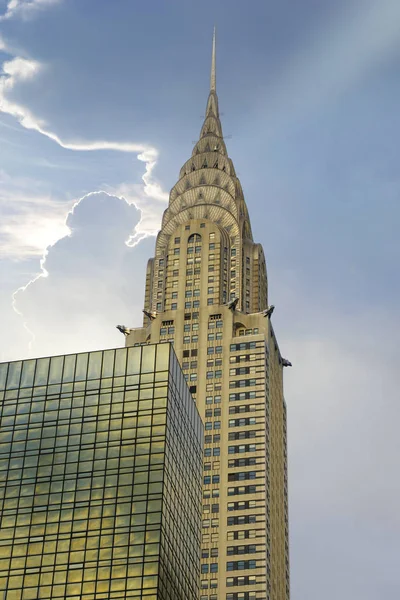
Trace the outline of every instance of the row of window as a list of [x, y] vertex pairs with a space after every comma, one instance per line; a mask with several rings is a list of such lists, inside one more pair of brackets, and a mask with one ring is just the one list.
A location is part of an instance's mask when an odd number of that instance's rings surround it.
[[[221, 403], [221, 395], [215, 395], [214, 398], [214, 403], [216, 404]], [[211, 396], [207, 396], [206, 399], [206, 405], [212, 404], [213, 402], [213, 397]]]
[[228, 440], [230, 441], [244, 439], [249, 439], [257, 436], [257, 432], [254, 430], [249, 430], [251, 431], [231, 432], [228, 435]]
[[203, 477], [203, 481], [204, 485], [214, 484], [218, 484], [220, 481], [220, 477], [219, 475], [215, 475], [211, 476], [208, 475]]
[[206, 549], [202, 549], [201, 556], [202, 559], [211, 557], [218, 557], [218, 548], [214, 548], [208, 549], [208, 548]]
[[253, 569], [257, 568], [257, 561], [255, 560], [240, 560], [238, 561], [231, 561], [227, 562], [226, 566], [226, 570], [228, 571], [241, 570]]
[[249, 362], [261, 358], [261, 354], [238, 354], [235, 356], [230, 356], [229, 358], [229, 362], [232, 363]]
[[205, 423], [205, 430], [220, 429], [221, 427], [221, 421], [217, 421], [211, 422], [211, 421]]
[[216, 378], [221, 378], [222, 376], [222, 371], [220, 368], [219, 370], [211, 371], [207, 371], [206, 374], [206, 379], [211, 379], [215, 377]]
[[248, 585], [252, 585], [256, 584], [256, 576], [243, 576], [241, 577], [237, 577], [227, 578], [226, 581], [226, 586], [228, 587], [237, 586]]
[[262, 459], [261, 458], [258, 462], [255, 457], [246, 457], [248, 458], [233, 459], [229, 460], [228, 463], [228, 467], [230, 468], [234, 468], [247, 466], [251, 466], [262, 463]]
[[231, 352], [245, 350], [255, 349], [257, 346], [256, 347], [256, 342], [252, 341], [253, 342], [245, 342], [233, 344], [230, 345], [230, 350]]
[[161, 327], [160, 330], [160, 336], [167, 335], [167, 334], [171, 335], [175, 333], [175, 329], [172, 325], [172, 327]]
[[203, 513], [219, 513], [219, 504], [215, 504], [209, 505], [211, 504], [205, 504], [207, 505], [203, 505]]
[[254, 377], [250, 379], [238, 380], [230, 381], [229, 386], [232, 390], [232, 388], [243, 387], [249, 387], [257, 385], [257, 381]]
[[219, 406], [218, 408], [212, 409], [206, 409], [205, 413], [205, 417], [208, 418], [212, 417], [213, 416], [221, 416], [221, 409]]
[[201, 567], [201, 573], [204, 574], [210, 573], [214, 573], [218, 572], [218, 563], [211, 563], [209, 564], [202, 564]]
[[202, 523], [202, 527], [205, 528], [209, 528], [211, 525], [211, 528], [214, 528], [219, 526], [219, 519], [217, 518], [213, 518], [215, 519], [203, 519]]
[[234, 419], [229, 419], [228, 425], [230, 428], [233, 427], [239, 427], [251, 425], [255, 425], [256, 423], [256, 417], [242, 417], [244, 418]]
[[248, 486], [242, 486], [228, 487], [228, 496], [237, 495], [254, 494], [258, 491], [261, 491], [262, 486], [250, 485], [246, 485]]
[[213, 461], [212, 465], [211, 462], [204, 463], [204, 471], [210, 471], [212, 466], [213, 470], [219, 470], [220, 466], [220, 462], [218, 461]]
[[[220, 354], [222, 353], [222, 346], [209, 346], [207, 349], [207, 354], [210, 355], [215, 354], [213, 353]], [[213, 335], [212, 333], [211, 335]]]
[[[230, 593], [226, 594], [226, 600], [256, 600], [257, 597], [256, 592], [239, 592], [237, 593]], [[218, 600], [217, 595], [213, 594], [209, 596], [205, 595], [200, 595], [200, 600]], [[265, 600], [265, 595], [259, 598]], [[267, 599], [269, 600], [269, 595]]]

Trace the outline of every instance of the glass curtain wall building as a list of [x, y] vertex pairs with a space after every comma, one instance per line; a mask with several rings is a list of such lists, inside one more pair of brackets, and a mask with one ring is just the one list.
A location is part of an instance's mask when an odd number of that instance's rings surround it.
[[0, 395], [1, 417], [0, 444], [0, 597], [10, 600], [64, 599], [100, 600], [133, 598], [194, 600], [198, 598], [200, 553], [203, 426], [170, 343], [4, 363], [0, 364]]
[[126, 339], [127, 346], [171, 340], [205, 425], [201, 583], [201, 600], [289, 600], [289, 564], [286, 411], [283, 389], [283, 367], [291, 364], [282, 357], [270, 319], [273, 308], [268, 306], [268, 284], [265, 259], [262, 247], [253, 241], [250, 219], [240, 182], [227, 152], [220, 119], [216, 89], [215, 42], [214, 36], [210, 86], [204, 121], [198, 140], [180, 171], [178, 180], [172, 189], [157, 238], [154, 258], [150, 259], [147, 269], [143, 327], [131, 330]]

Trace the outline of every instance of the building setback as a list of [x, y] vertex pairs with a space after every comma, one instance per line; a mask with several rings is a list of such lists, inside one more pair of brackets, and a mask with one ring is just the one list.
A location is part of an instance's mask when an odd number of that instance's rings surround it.
[[199, 584], [203, 426], [171, 345], [159, 344], [20, 361], [0, 364], [0, 498], [1, 512], [0, 535], [0, 596], [6, 600], [69, 599], [90, 600], [139, 598], [145, 600], [197, 600]]
[[282, 358], [270, 320], [272, 309], [268, 310], [268, 290], [265, 258], [261, 245], [253, 242], [250, 220], [242, 189], [231, 160], [228, 156], [220, 122], [216, 90], [215, 39], [214, 34], [210, 87], [204, 122], [191, 156], [182, 167], [177, 182], [172, 189], [156, 242], [155, 257], [149, 260], [146, 278], [144, 327], [127, 331], [126, 344], [130, 346], [152, 342], [172, 342], [205, 425], [205, 448], [204, 453], [201, 600], [289, 600], [289, 573], [286, 408], [283, 393], [282, 368], [291, 364]]

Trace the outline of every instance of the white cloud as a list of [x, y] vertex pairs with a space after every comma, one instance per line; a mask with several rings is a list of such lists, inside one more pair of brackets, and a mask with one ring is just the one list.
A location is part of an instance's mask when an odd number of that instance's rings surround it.
[[144, 287], [145, 263], [138, 257], [151, 251], [146, 245], [140, 249], [128, 247], [124, 242], [134, 229], [140, 217], [140, 212], [124, 200], [103, 192], [89, 194], [79, 200], [68, 213], [66, 224], [70, 233], [45, 251], [40, 263], [41, 273], [13, 293], [13, 310], [22, 317], [23, 324], [30, 337], [29, 351], [34, 348], [35, 354], [73, 351], [79, 348], [93, 348], [121, 343], [122, 339], [115, 329], [116, 322], [120, 321], [139, 325], [142, 305], [142, 293], [136, 293]]
[[[125, 197], [129, 202], [135, 204], [142, 212], [142, 217], [132, 238], [127, 242], [133, 245], [145, 237], [155, 234], [159, 228], [161, 212], [156, 209], [156, 215], [152, 214], [154, 206], [167, 201], [168, 195], [154, 178], [153, 172], [157, 162], [158, 152], [155, 148], [142, 143], [101, 140], [82, 140], [78, 139], [64, 140], [51, 130], [44, 120], [33, 115], [29, 108], [10, 99], [13, 91], [17, 86], [28, 82], [36, 77], [41, 75], [45, 69], [44, 65], [36, 61], [19, 57], [15, 57], [3, 63], [3, 74], [0, 78], [0, 111], [14, 117], [24, 128], [34, 130], [49, 138], [63, 148], [75, 151], [89, 151], [110, 150], [137, 154], [137, 159], [145, 163], [145, 171], [142, 178], [143, 185], [127, 183], [120, 186], [115, 190], [108, 190], [114, 194]], [[34, 219], [38, 228], [38, 233], [34, 241], [31, 235], [29, 241], [34, 244], [28, 243], [24, 251], [23, 244], [24, 234], [27, 230], [24, 223], [24, 217], [19, 223], [17, 215], [4, 223], [0, 231], [3, 235], [4, 249], [8, 255], [24, 255], [38, 252], [38, 244], [46, 239], [50, 239], [49, 243], [54, 243], [57, 232], [62, 233], [65, 229], [61, 222], [57, 206], [57, 218], [53, 229], [53, 214], [48, 220], [43, 214]], [[22, 203], [20, 207], [22, 212], [26, 212]], [[29, 205], [29, 201], [25, 201], [25, 205]], [[68, 217], [64, 212], [64, 218]]]
[[0, 20], [8, 19], [16, 16], [20, 16], [26, 18], [32, 15], [35, 11], [49, 7], [59, 3], [63, 0], [9, 0], [7, 4], [6, 11], [4, 15], [0, 16]]
[[0, 174], [0, 210], [2, 217], [0, 224], [0, 253], [2, 257], [14, 260], [21, 260], [35, 256], [40, 257], [48, 246], [54, 243], [63, 236], [67, 235], [69, 231], [65, 224], [67, 212], [72, 203], [66, 203], [50, 195], [41, 182], [28, 178], [18, 177], [12, 177], [3, 170]]

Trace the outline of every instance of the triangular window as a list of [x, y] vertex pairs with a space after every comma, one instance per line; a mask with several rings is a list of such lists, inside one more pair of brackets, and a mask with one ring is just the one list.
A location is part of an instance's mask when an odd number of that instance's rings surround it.
[[206, 180], [203, 174], [200, 179], [199, 183], [203, 185], [204, 184], [206, 184]]

